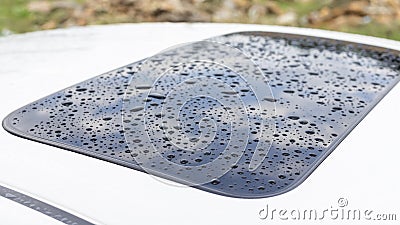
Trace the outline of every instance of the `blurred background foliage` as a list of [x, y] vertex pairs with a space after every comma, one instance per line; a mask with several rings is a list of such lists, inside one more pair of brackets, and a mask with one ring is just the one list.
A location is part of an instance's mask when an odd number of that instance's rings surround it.
[[339, 0], [0, 0], [0, 35], [6, 35], [14, 33], [21, 33], [33, 31], [96, 24], [126, 23], [137, 22], [159, 22], [163, 21], [176, 22], [211, 22], [272, 24], [281, 25], [307, 27], [343, 31], [400, 40], [400, 0], [359, 0], [355, 1]]

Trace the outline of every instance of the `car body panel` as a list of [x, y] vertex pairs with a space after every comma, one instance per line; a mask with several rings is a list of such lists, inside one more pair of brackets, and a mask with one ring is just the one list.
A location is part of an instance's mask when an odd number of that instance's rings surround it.
[[[396, 132], [400, 124], [398, 117], [400, 113], [400, 89], [397, 85], [366, 117], [304, 183], [294, 190], [282, 195], [266, 199], [235, 199], [216, 195], [180, 185], [136, 171], [103, 161], [19, 138], [8, 134], [4, 130], [0, 131], [1, 148], [0, 167], [0, 183], [19, 190], [34, 194], [37, 198], [56, 205], [70, 212], [76, 212], [83, 218], [92, 219], [99, 223], [107, 224], [148, 223], [178, 224], [183, 223], [200, 224], [220, 222], [234, 224], [262, 224], [268, 222], [259, 219], [259, 212], [267, 204], [282, 208], [304, 207], [325, 208], [335, 204], [338, 198], [347, 198], [352, 205], [360, 207], [368, 206], [383, 211], [398, 211], [397, 203], [400, 199], [398, 192], [399, 184], [396, 178], [398, 167], [397, 159], [399, 155]], [[1, 97], [2, 103], [0, 117], [4, 118], [12, 110], [58, 90], [114, 68], [125, 65], [156, 53], [172, 45], [237, 31], [256, 30], [294, 33], [352, 41], [400, 50], [400, 43], [382, 39], [318, 30], [270, 26], [226, 24], [170, 24], [144, 24], [99, 26], [40, 32], [1, 38], [0, 71]], [[325, 225], [335, 221], [323, 221]]]

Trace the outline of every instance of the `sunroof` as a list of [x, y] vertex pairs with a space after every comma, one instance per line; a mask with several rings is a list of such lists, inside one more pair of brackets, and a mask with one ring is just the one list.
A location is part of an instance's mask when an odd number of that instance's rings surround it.
[[300, 184], [334, 149], [399, 80], [400, 55], [397, 51], [354, 43], [307, 36], [264, 32], [245, 32], [230, 34], [172, 48], [154, 56], [93, 78], [36, 101], [13, 112], [2, 122], [6, 130], [20, 136], [91, 156], [159, 176], [217, 194], [242, 198], [259, 198], [272, 196], [286, 192]]

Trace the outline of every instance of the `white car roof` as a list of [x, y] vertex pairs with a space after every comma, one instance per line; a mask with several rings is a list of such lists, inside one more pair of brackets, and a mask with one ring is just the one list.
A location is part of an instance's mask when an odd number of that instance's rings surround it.
[[[400, 109], [400, 89], [397, 85], [368, 115], [306, 181], [297, 188], [285, 194], [265, 199], [237, 199], [220, 196], [180, 185], [133, 170], [93, 158], [16, 137], [1, 129], [0, 142], [1, 146], [0, 157], [0, 184], [26, 194], [92, 222], [103, 224], [126, 224], [135, 223], [154, 224], [158, 223], [169, 224], [212, 224], [216, 223], [233, 224], [262, 224], [267, 222], [259, 219], [259, 212], [267, 204], [279, 208], [326, 208], [336, 204], [339, 198], [346, 198], [352, 206], [373, 208], [382, 211], [398, 211], [400, 197], [398, 193], [399, 183], [396, 176], [399, 169], [397, 161], [399, 155], [397, 143]], [[147, 57], [173, 45], [202, 39], [231, 32], [252, 30], [292, 33], [346, 40], [400, 50], [400, 42], [370, 37], [319, 30], [260, 25], [222, 24], [197, 24], [145, 23], [98, 26], [94, 26], [37, 32], [0, 38], [0, 73], [1, 97], [0, 118], [4, 117], [13, 110], [49, 94], [102, 73]], [[1, 207], [13, 212], [20, 211], [28, 221], [37, 221], [38, 213], [24, 213], [30, 210], [11, 203], [4, 203]], [[10, 221], [10, 214], [0, 210], [0, 223]], [[44, 217], [40, 224], [51, 224], [57, 222]], [[21, 224], [22, 216], [6, 224]], [[326, 225], [336, 221], [321, 221]], [[0, 205], [7, 201], [0, 198]]]

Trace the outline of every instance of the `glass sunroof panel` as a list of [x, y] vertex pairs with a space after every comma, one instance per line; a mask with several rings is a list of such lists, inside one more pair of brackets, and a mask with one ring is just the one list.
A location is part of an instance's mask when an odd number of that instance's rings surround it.
[[77, 152], [166, 178], [217, 194], [242, 198], [259, 198], [273, 196], [291, 190], [302, 182], [336, 147], [366, 115], [399, 81], [400, 59], [399, 51], [353, 43], [307, 36], [264, 32], [243, 32], [225, 35], [173, 48], [142, 61], [137, 62], [93, 78], [53, 94], [14, 111], [2, 122], [5, 129], [12, 133], [26, 138]]

